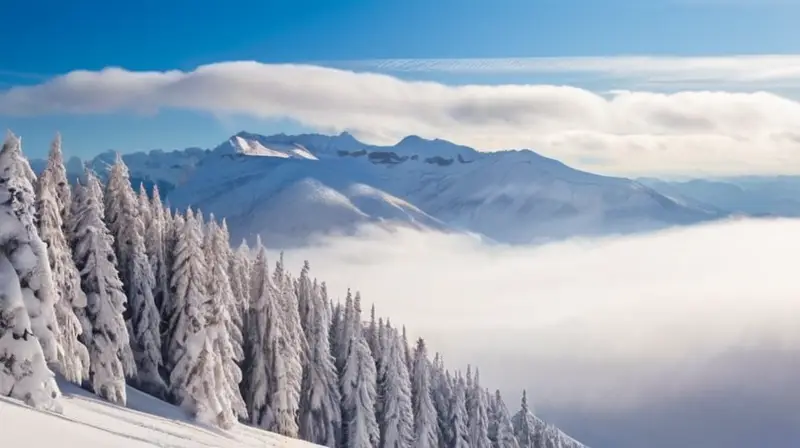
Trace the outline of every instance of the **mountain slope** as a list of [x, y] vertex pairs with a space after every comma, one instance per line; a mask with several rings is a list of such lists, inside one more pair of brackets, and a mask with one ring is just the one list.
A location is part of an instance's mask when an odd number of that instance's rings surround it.
[[[228, 219], [234, 238], [252, 237], [258, 232], [275, 246], [301, 244], [316, 233], [350, 233], [364, 223], [477, 233], [495, 241], [518, 244], [581, 235], [636, 232], [715, 219], [723, 215], [722, 211], [667, 197], [636, 181], [582, 172], [526, 149], [486, 153], [442, 140], [427, 140], [411, 135], [393, 146], [368, 146], [346, 133], [335, 136], [312, 134], [262, 136], [241, 131], [212, 150], [191, 149], [186, 151], [138, 153], [124, 156], [134, 182], [157, 183], [175, 208], [195, 207]], [[111, 159], [112, 153], [104, 153], [89, 162], [99, 172]]]
[[639, 181], [662, 193], [690, 202], [719, 210], [724, 210], [734, 213], [761, 216], [771, 216], [794, 217], [800, 216], [800, 176], [777, 176], [773, 177], [763, 176], [747, 176], [712, 180], [706, 179], [696, 179], [685, 181], [667, 181], [645, 177]]
[[0, 412], [3, 446], [20, 447], [57, 447], [64, 448], [115, 447], [121, 448], [148, 447], [192, 448], [203, 447], [226, 448], [311, 448], [315, 445], [242, 425], [238, 425], [230, 431], [204, 427], [193, 422], [178, 408], [144, 394], [131, 388], [127, 390], [128, 408], [110, 404], [85, 391], [65, 382], [58, 383], [64, 393], [63, 403], [64, 407], [63, 416], [35, 410], [7, 397], [0, 397]]

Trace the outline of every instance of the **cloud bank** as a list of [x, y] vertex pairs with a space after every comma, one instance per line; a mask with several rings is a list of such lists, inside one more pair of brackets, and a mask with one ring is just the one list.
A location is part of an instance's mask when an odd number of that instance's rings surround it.
[[617, 91], [603, 95], [576, 87], [548, 85], [448, 85], [432, 82], [409, 81], [383, 74], [356, 72], [308, 65], [270, 65], [253, 62], [229, 62], [202, 66], [193, 71], [137, 72], [112, 67], [98, 72], [75, 71], [39, 84], [0, 90], [0, 116], [35, 116], [52, 114], [155, 113], [166, 108], [205, 112], [219, 116], [244, 115], [266, 119], [289, 118], [323, 132], [349, 131], [370, 143], [391, 144], [410, 133], [430, 138], [443, 138], [485, 150], [529, 148], [584, 169], [615, 174], [692, 174], [797, 173], [800, 166], [800, 102], [766, 92], [740, 93], [716, 91], [684, 91], [670, 94], [639, 91]]
[[800, 55], [735, 55], [714, 57], [656, 56], [553, 57], [493, 58], [413, 59], [385, 59], [345, 62], [342, 66], [371, 70], [395, 72], [424, 72], [503, 74], [511, 73], [524, 74], [568, 74], [581, 73], [634, 83], [638, 85], [685, 87], [696, 87], [743, 86], [761, 88], [800, 87]]
[[800, 445], [797, 403], [800, 395], [800, 286], [797, 281], [796, 254], [800, 252], [800, 220], [730, 222], [633, 237], [574, 241], [533, 248], [488, 246], [463, 236], [447, 236], [402, 230], [392, 234], [370, 229], [357, 238], [332, 239], [317, 247], [287, 252], [286, 261], [296, 267], [309, 258], [314, 276], [327, 280], [331, 293], [343, 295], [348, 287], [360, 290], [367, 303], [375, 301], [378, 314], [391, 317], [394, 324], [406, 324], [412, 335], [424, 335], [434, 349], [443, 351], [451, 368], [476, 363], [487, 386], [502, 388], [510, 407], [517, 407], [521, 389], [526, 388], [539, 411], [594, 447], [787, 447]]

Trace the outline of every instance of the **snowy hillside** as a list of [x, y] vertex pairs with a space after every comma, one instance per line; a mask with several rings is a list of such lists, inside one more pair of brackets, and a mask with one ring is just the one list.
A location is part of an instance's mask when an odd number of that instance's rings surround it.
[[748, 176], [718, 179], [696, 179], [685, 181], [665, 181], [649, 177], [638, 180], [663, 194], [691, 203], [733, 213], [757, 216], [771, 216], [794, 217], [800, 216], [800, 177], [794, 176]]
[[0, 397], [0, 417], [2, 421], [3, 446], [24, 447], [46, 447], [57, 446], [63, 448], [110, 447], [121, 448], [148, 447], [194, 448], [198, 447], [233, 448], [255, 447], [262, 448], [310, 448], [316, 445], [238, 424], [231, 432], [197, 425], [180, 409], [130, 388], [127, 392], [128, 400], [127, 407], [116, 406], [100, 399], [96, 396], [66, 382], [59, 382], [63, 394], [64, 415], [38, 411], [10, 398]]
[[[185, 151], [138, 153], [124, 156], [134, 182], [157, 183], [174, 207], [192, 206], [228, 219], [235, 239], [261, 234], [275, 245], [303, 243], [310, 235], [321, 232], [348, 233], [364, 222], [472, 232], [500, 242], [521, 243], [580, 235], [634, 232], [692, 223], [720, 217], [722, 212], [669, 198], [644, 185], [628, 179], [601, 176], [579, 171], [529, 150], [514, 150], [486, 153], [441, 140], [427, 140], [411, 135], [392, 147], [364, 145], [346, 132], [335, 137], [315, 134], [264, 136], [241, 132], [211, 150], [190, 149]], [[112, 154], [104, 152], [90, 163], [101, 175]]]

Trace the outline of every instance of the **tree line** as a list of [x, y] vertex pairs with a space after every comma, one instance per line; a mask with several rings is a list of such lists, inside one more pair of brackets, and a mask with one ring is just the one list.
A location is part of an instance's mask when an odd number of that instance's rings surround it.
[[330, 297], [325, 283], [313, 278], [307, 261], [297, 276], [290, 274], [281, 256], [271, 266], [260, 238], [251, 248], [246, 241], [233, 250], [225, 221], [191, 208], [179, 213], [162, 203], [157, 186], [148, 194], [142, 186], [134, 192], [127, 167], [119, 155], [109, 171], [105, 185], [88, 167], [74, 186], [68, 181], [58, 135], [53, 142], [45, 170], [37, 177], [22, 152], [20, 139], [9, 133], [0, 152], [0, 393], [39, 408], [62, 412], [56, 374], [110, 402], [125, 406], [128, 386], [179, 406], [199, 421], [228, 430], [239, 422], [333, 448], [521, 448], [570, 448], [583, 446], [534, 416], [523, 393], [520, 410], [512, 417], [499, 392], [490, 393], [481, 383], [479, 372], [468, 367], [465, 373], [446, 370], [441, 354], [430, 357], [423, 338], [409, 346], [404, 327], [393, 326], [389, 319], [376, 318], [374, 305], [367, 320], [363, 318], [361, 295], [348, 290], [343, 302]]

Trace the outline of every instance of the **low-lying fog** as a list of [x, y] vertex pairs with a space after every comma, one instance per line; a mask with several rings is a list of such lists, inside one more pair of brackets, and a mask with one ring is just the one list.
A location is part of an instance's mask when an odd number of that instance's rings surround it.
[[313, 275], [327, 282], [332, 296], [343, 296], [348, 287], [361, 291], [366, 309], [374, 301], [379, 315], [389, 316], [395, 325], [405, 324], [412, 336], [424, 336], [433, 349], [443, 352], [449, 368], [462, 368], [469, 363], [479, 366], [484, 386], [501, 389], [509, 407], [515, 412], [522, 389], [527, 389], [537, 413], [594, 448], [800, 447], [800, 220], [755, 220], [713, 224], [638, 236], [563, 242], [536, 248], [485, 245], [468, 237], [401, 230], [393, 233], [369, 228], [356, 238], [327, 239], [318, 247], [287, 252], [286, 259], [295, 272], [305, 258], [310, 260]]

